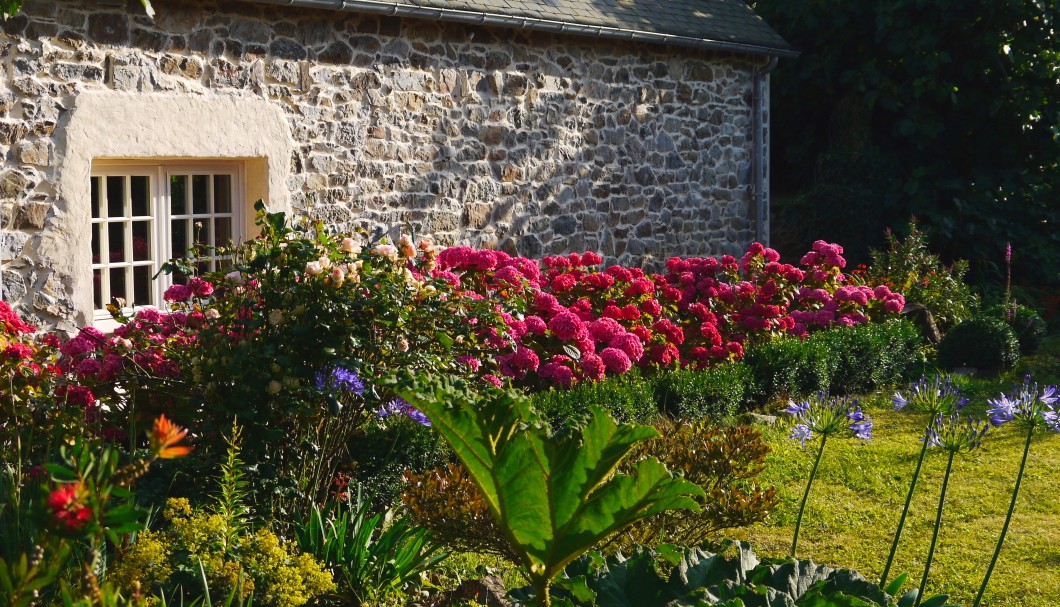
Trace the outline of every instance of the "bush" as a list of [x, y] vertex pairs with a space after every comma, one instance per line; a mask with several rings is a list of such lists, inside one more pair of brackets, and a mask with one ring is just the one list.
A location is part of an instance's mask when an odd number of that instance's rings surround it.
[[1018, 338], [1010, 326], [1002, 319], [991, 316], [976, 316], [962, 322], [949, 331], [939, 346], [938, 359], [939, 365], [949, 370], [959, 367], [972, 367], [988, 373], [1010, 369], [1018, 362], [1020, 354]]
[[568, 390], [554, 388], [536, 393], [531, 398], [532, 405], [539, 411], [556, 427], [567, 426], [584, 414], [589, 404], [598, 405], [608, 410], [615, 419], [621, 422], [652, 423], [657, 417], [659, 412], [653, 393], [652, 382], [642, 377], [634, 368], [622, 376], [611, 376], [599, 381], [591, 381], [578, 384]]
[[893, 320], [882, 323], [833, 329], [813, 335], [810, 340], [819, 341], [830, 354], [835, 365], [829, 385], [830, 392], [836, 394], [864, 394], [886, 386], [902, 382], [910, 369], [917, 362], [923, 341], [918, 328], [904, 320]]
[[707, 418], [722, 420], [729, 418], [751, 403], [754, 391], [754, 377], [750, 367], [741, 360], [703, 369], [685, 369], [669, 371], [658, 375], [655, 382], [655, 398], [660, 410], [685, 420], [696, 420]]
[[1039, 349], [1047, 333], [1047, 325], [1043, 318], [1032, 308], [1015, 303], [1011, 306], [1000, 305], [990, 308], [985, 315], [1005, 320], [1016, 334], [1022, 354], [1031, 354]]
[[828, 345], [820, 340], [791, 338], [785, 338], [759, 344], [747, 350], [745, 361], [754, 376], [756, 401], [763, 402], [779, 397], [794, 398], [828, 390], [837, 366], [837, 360], [828, 349]]
[[919, 230], [915, 222], [909, 224], [909, 234], [904, 241], [893, 234], [888, 235], [889, 250], [872, 252], [873, 260], [866, 273], [871, 284], [885, 285], [903, 294], [907, 303], [923, 305], [930, 311], [935, 322], [942, 332], [976, 313], [979, 307], [979, 299], [971, 287], [963, 282], [968, 269], [968, 262], [960, 259], [948, 268], [927, 247], [927, 235]]

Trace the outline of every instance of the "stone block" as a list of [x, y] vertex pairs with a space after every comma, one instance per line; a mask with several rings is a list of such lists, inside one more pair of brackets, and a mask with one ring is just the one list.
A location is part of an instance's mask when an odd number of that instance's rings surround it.
[[0, 260], [12, 260], [20, 257], [25, 246], [29, 239], [29, 235], [23, 232], [11, 231], [5, 231], [0, 234]]
[[19, 147], [19, 159], [22, 163], [45, 167], [51, 165], [51, 157], [52, 145], [50, 141], [42, 139], [31, 142], [23, 142]]

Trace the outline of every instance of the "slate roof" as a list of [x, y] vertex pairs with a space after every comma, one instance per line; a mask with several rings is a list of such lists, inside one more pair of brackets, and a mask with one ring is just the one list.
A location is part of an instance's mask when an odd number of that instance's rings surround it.
[[468, 23], [478, 23], [610, 38], [620, 38], [765, 55], [793, 56], [797, 53], [787, 42], [749, 8], [743, 0], [261, 0], [268, 3], [427, 18]]

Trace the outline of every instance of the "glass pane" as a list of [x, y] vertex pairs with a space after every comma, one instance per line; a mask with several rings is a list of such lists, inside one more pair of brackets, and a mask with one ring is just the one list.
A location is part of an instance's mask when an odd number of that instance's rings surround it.
[[175, 258], [179, 258], [184, 256], [190, 244], [188, 236], [188, 229], [190, 224], [190, 220], [173, 220], [171, 223], [172, 243], [171, 256]]
[[114, 218], [125, 216], [124, 210], [125, 190], [125, 178], [122, 176], [108, 176], [106, 185], [107, 189], [107, 196], [108, 216]]
[[212, 262], [202, 261], [197, 264], [197, 274], [201, 275], [205, 274], [213, 270], [212, 266], [213, 266]]
[[112, 299], [117, 298], [127, 299], [126, 280], [126, 268], [114, 268], [109, 270], [110, 274], [110, 294]]
[[101, 177], [91, 177], [91, 218], [99, 218], [101, 215], [101, 203], [100, 201]]
[[232, 195], [232, 179], [230, 175], [214, 175], [214, 213], [231, 213], [232, 207], [231, 203]]
[[125, 229], [127, 224], [123, 222], [117, 222], [108, 224], [109, 239], [108, 237], [110, 263], [116, 263], [128, 260], [125, 249]]
[[94, 309], [102, 309], [104, 306], [102, 294], [102, 274], [103, 270], [99, 269], [95, 269], [93, 272]]
[[151, 215], [150, 206], [151, 195], [150, 188], [150, 178], [146, 176], [132, 176], [130, 179], [130, 188], [132, 211], [132, 216], [146, 216]]
[[92, 224], [92, 263], [96, 264], [100, 263], [101, 232], [101, 224], [95, 223], [97, 224]]
[[147, 305], [152, 304], [150, 291], [151, 283], [151, 268], [148, 266], [138, 266], [133, 268], [134, 302], [135, 305]]
[[176, 215], [180, 215], [187, 214], [188, 210], [187, 197], [187, 176], [181, 175], [175, 175], [170, 177], [171, 214]]
[[233, 240], [232, 233], [232, 221], [230, 217], [218, 217], [214, 220], [216, 244], [219, 246], [223, 246], [227, 245]]
[[150, 259], [150, 238], [151, 240], [150, 228], [151, 222], [147, 221], [132, 222], [133, 248], [133, 261], [142, 261]]
[[209, 175], [193, 175], [192, 180], [193, 204], [193, 214], [206, 214], [210, 213], [209, 204]]

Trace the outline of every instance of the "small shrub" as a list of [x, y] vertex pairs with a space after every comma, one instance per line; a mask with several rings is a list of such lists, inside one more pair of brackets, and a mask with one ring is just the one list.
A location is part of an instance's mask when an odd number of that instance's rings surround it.
[[752, 371], [755, 381], [755, 399], [762, 402], [781, 397], [793, 398], [828, 390], [838, 363], [824, 342], [810, 339], [784, 338], [756, 345], [748, 349], [745, 361]]
[[1019, 360], [1019, 343], [1016, 334], [1003, 319], [990, 316], [977, 316], [962, 322], [949, 331], [938, 347], [938, 362], [943, 368], [971, 367], [988, 372], [1001, 371], [1012, 368]]
[[907, 321], [893, 320], [883, 323], [837, 328], [813, 335], [810, 339], [818, 341], [831, 353], [835, 366], [829, 385], [830, 392], [836, 394], [864, 394], [886, 386], [902, 382], [911, 367], [918, 359], [923, 340], [918, 329]]
[[658, 417], [658, 410], [653, 393], [652, 382], [644, 378], [634, 369], [624, 375], [608, 377], [599, 381], [590, 381], [577, 384], [568, 390], [554, 388], [533, 394], [531, 400], [534, 407], [540, 412], [556, 427], [569, 425], [584, 415], [589, 404], [597, 405], [605, 409], [619, 422], [651, 423]]
[[705, 497], [696, 499], [703, 511], [668, 511], [636, 523], [615, 540], [622, 548], [632, 544], [653, 545], [661, 542], [690, 546], [698, 546], [717, 537], [721, 530], [747, 526], [763, 520], [778, 506], [779, 500], [773, 487], [764, 488], [755, 480], [765, 467], [765, 459], [771, 450], [756, 429], [745, 426], [717, 426], [705, 420], [691, 424], [657, 424], [661, 437], [640, 444], [628, 461], [632, 462], [653, 457], [663, 462], [669, 470], [700, 486], [705, 492]]
[[927, 235], [919, 229], [915, 222], [910, 222], [908, 236], [903, 240], [892, 234], [888, 235], [888, 251], [873, 251], [873, 260], [866, 273], [870, 284], [885, 285], [904, 294], [907, 303], [923, 304], [931, 313], [940, 330], [944, 332], [950, 327], [971, 316], [979, 309], [979, 299], [970, 286], [963, 281], [968, 269], [968, 261], [959, 260], [947, 268], [927, 247]]
[[1022, 354], [1031, 354], [1039, 349], [1047, 333], [1047, 325], [1043, 318], [1033, 309], [1022, 305], [1015, 304], [1010, 306], [1002, 305], [994, 306], [987, 311], [986, 315], [1002, 319], [1006, 321], [1016, 334]]
[[451, 459], [451, 449], [432, 428], [423, 425], [405, 416], [395, 415], [371, 423], [350, 440], [348, 453], [352, 464], [352, 477], [363, 488], [366, 498], [381, 511], [398, 502], [404, 488], [403, 473], [407, 470], [422, 472], [443, 465]]
[[750, 403], [754, 390], [754, 378], [751, 370], [742, 360], [703, 369], [693, 369], [689, 368], [662, 373], [657, 376], [655, 384], [655, 398], [660, 409], [673, 416], [688, 420], [708, 418], [719, 420], [730, 418]]

